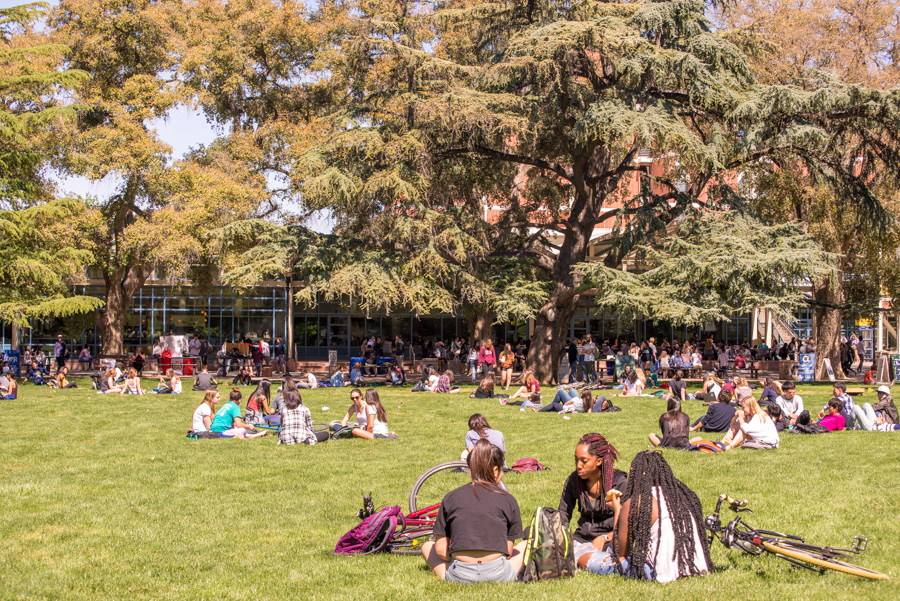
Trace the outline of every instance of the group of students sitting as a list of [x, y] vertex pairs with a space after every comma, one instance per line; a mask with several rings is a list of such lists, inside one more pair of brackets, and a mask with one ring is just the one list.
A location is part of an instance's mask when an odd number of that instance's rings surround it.
[[[578, 567], [599, 575], [615, 574], [664, 583], [683, 577], [706, 574], [713, 570], [707, 538], [704, 534], [702, 508], [698, 497], [687, 485], [677, 479], [661, 454], [653, 451], [639, 452], [632, 462], [629, 475], [614, 468], [619, 456], [617, 450], [599, 433], [587, 433], [577, 442], [574, 455], [575, 469], [564, 482], [558, 510], [570, 521], [576, 508], [580, 514], [574, 537], [574, 556]], [[524, 559], [525, 541], [516, 543], [524, 534], [518, 501], [502, 485], [506, 457], [501, 439], [477, 414], [470, 418], [466, 459], [472, 481], [446, 494], [443, 499], [434, 525], [434, 540], [422, 544], [422, 554], [434, 574], [445, 581], [463, 583], [516, 581]]]

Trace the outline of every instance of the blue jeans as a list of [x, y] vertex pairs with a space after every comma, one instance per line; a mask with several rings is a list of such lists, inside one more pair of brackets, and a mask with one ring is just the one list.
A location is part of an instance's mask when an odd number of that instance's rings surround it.
[[469, 364], [471, 369], [472, 378], [472, 382], [477, 382], [478, 360], [469, 360]]
[[577, 361], [570, 361], [570, 370], [568, 383], [571, 384], [575, 382], [576, 375], [578, 362]]
[[557, 391], [552, 403], [564, 404], [568, 401], [575, 399], [580, 398], [580, 395], [577, 390], [573, 389], [561, 389]]
[[[595, 551], [591, 556], [586, 565], [586, 570], [599, 575], [605, 575], [618, 574], [614, 560], [611, 553], [604, 551]], [[655, 580], [655, 571], [653, 567], [646, 563], [644, 565], [644, 574], [647, 580]], [[629, 573], [629, 561], [626, 557], [621, 563], [622, 569], [626, 575]]]

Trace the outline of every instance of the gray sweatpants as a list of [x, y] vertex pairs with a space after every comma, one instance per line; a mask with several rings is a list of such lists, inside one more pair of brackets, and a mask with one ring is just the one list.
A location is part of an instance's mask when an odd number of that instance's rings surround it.
[[862, 428], [862, 429], [870, 431], [874, 429], [876, 424], [876, 416], [871, 404], [866, 403], [861, 407], [858, 405], [854, 405], [853, 412], [855, 419]]

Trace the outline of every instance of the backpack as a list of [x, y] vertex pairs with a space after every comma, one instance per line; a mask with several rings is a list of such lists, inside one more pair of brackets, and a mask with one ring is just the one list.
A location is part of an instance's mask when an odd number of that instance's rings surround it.
[[707, 453], [716, 453], [726, 451], [723, 444], [704, 440], [688, 447], [688, 450], [693, 451], [699, 451]]
[[347, 425], [331, 434], [331, 439], [335, 440], [342, 439], [346, 439], [353, 438], [353, 429], [359, 426], [353, 425]]
[[537, 459], [533, 458], [524, 458], [517, 461], [511, 466], [510, 470], [522, 473], [523, 472], [528, 472], [543, 471], [547, 469], [543, 464], [539, 463]]
[[830, 431], [823, 426], [816, 423], [804, 424], [796, 423], [792, 431], [793, 433], [810, 434], [815, 434], [826, 433]]
[[526, 582], [574, 576], [576, 569], [573, 538], [565, 514], [548, 507], [538, 507], [530, 524], [523, 560], [523, 565], [518, 574], [519, 581]]
[[344, 555], [369, 554], [384, 550], [398, 529], [398, 527], [402, 530], [405, 526], [405, 519], [398, 505], [384, 508], [364, 519], [356, 526], [340, 538], [335, 547], [334, 553]]

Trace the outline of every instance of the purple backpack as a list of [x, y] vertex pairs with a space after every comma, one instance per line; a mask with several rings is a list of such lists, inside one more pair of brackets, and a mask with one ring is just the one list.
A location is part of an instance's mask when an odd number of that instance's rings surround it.
[[384, 508], [364, 519], [356, 526], [341, 537], [335, 547], [334, 553], [344, 555], [368, 554], [380, 551], [386, 548], [399, 526], [402, 530], [405, 526], [405, 519], [399, 506], [392, 506]]

